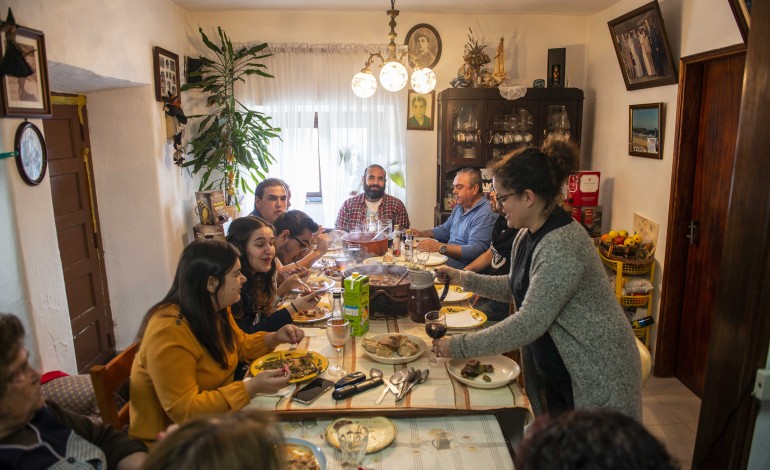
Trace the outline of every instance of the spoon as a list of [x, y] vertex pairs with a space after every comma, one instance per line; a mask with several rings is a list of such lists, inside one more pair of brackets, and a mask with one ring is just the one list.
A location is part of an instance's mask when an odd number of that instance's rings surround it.
[[397, 401], [404, 398], [417, 384], [421, 384], [427, 381], [430, 371], [429, 369], [426, 369], [422, 371], [418, 370], [415, 375], [416, 379], [409, 383], [406, 389], [401, 397]]
[[416, 371], [413, 367], [409, 367], [406, 369], [401, 369], [406, 371], [406, 379], [402, 380], [399, 386], [399, 393], [397, 396], [396, 401], [400, 400], [403, 396], [406, 386], [412, 381], [415, 376]]
[[[408, 369], [400, 369], [393, 374], [390, 378], [391, 385], [397, 385], [408, 379]], [[375, 400], [375, 404], [379, 404], [383, 401], [385, 396], [386, 396], [387, 392], [391, 390], [386, 379], [383, 379], [386, 384], [386, 388], [382, 391], [380, 396]]]

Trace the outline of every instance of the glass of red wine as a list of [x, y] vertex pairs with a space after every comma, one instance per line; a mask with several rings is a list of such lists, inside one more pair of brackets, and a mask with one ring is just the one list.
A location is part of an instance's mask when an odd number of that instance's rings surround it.
[[[440, 339], [447, 333], [446, 315], [442, 312], [437, 310], [435, 311], [431, 311], [425, 314], [425, 328], [427, 335], [434, 339]], [[432, 348], [429, 360], [431, 366], [438, 366], [443, 364], [444, 358], [439, 357], [435, 348]]]

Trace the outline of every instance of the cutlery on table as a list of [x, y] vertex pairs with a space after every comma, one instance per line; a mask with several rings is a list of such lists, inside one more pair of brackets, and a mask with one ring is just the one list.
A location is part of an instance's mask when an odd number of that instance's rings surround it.
[[396, 395], [398, 395], [399, 391], [396, 385], [401, 383], [407, 379], [408, 375], [408, 369], [400, 369], [391, 376], [389, 382], [383, 378], [383, 381], [386, 385], [379, 397], [375, 400], [375, 404], [380, 404], [384, 399], [388, 392], [391, 391]]
[[428, 378], [430, 372], [429, 368], [421, 371], [417, 370], [415, 373], [415, 378], [407, 384], [403, 393], [399, 398], [398, 396], [396, 401], [403, 399], [416, 385], [424, 383]]

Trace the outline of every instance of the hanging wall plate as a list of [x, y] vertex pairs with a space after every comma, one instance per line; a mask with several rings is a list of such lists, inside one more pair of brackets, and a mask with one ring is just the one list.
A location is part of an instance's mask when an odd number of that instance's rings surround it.
[[43, 136], [38, 128], [32, 123], [25, 121], [17, 128], [15, 139], [15, 149], [17, 153], [16, 160], [17, 166], [23, 180], [29, 185], [38, 185], [43, 179], [45, 175], [47, 167], [47, 153]]

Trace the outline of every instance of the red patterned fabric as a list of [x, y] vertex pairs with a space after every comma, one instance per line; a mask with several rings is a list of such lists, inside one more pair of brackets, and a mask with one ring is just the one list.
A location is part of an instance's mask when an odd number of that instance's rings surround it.
[[[365, 198], [365, 194], [363, 193], [346, 200], [341, 207], [336, 220], [335, 228], [339, 230], [350, 231], [355, 229], [360, 226], [365, 222], [367, 209]], [[401, 229], [409, 228], [410, 224], [407, 211], [404, 205], [398, 198], [385, 194], [378, 208], [378, 219], [391, 219], [393, 225], [399, 225]]]

